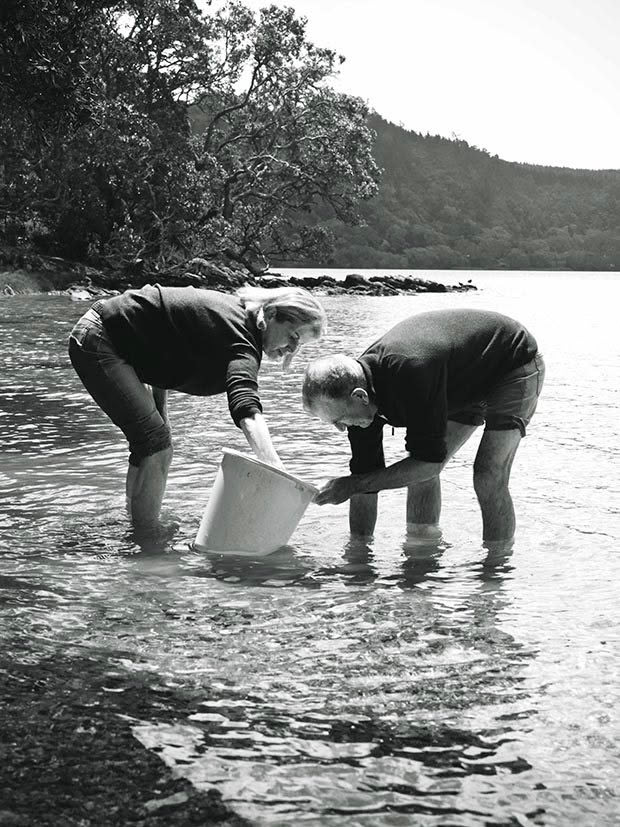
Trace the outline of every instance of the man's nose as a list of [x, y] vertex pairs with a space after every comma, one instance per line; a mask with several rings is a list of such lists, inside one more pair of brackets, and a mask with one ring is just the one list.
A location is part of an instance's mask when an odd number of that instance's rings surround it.
[[334, 423], [338, 431], [343, 432], [347, 430], [347, 426], [343, 423]]

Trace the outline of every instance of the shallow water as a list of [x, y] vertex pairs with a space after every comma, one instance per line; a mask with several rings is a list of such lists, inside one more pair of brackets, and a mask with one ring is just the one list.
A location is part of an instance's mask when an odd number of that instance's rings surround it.
[[[140, 681], [171, 693], [190, 688], [195, 699], [183, 718], [132, 719], [136, 737], [199, 787], [217, 787], [234, 809], [259, 824], [418, 825], [618, 825], [620, 614], [617, 599], [620, 484], [618, 477], [620, 348], [615, 319], [620, 302], [620, 278], [612, 274], [486, 274], [472, 275], [480, 292], [405, 297], [325, 298], [331, 330], [321, 349], [357, 353], [383, 330], [410, 313], [437, 307], [470, 306], [496, 309], [523, 320], [535, 334], [548, 364], [544, 396], [514, 465], [512, 487], [519, 521], [516, 544], [510, 558], [488, 560], [480, 544], [480, 520], [470, 480], [476, 436], [444, 471], [444, 547], [435, 552], [407, 546], [403, 491], [383, 492], [375, 542], [370, 546], [348, 544], [345, 507], [310, 507], [287, 547], [263, 560], [205, 558], [190, 549], [224, 445], [245, 451], [242, 436], [229, 421], [224, 398], [204, 400], [174, 395], [170, 407], [176, 453], [165, 502], [165, 519], [180, 524], [170, 542], [138, 546], [122, 511], [126, 450], [116, 430], [90, 401], [65, 357], [65, 336], [86, 305], [58, 296], [0, 298], [0, 497], [0, 626], [5, 653], [24, 664], [71, 656], [96, 658], [122, 700], [123, 688]], [[307, 347], [288, 375], [266, 362], [260, 379], [265, 411], [287, 469], [313, 483], [346, 471], [347, 437], [304, 415], [299, 398], [300, 371], [320, 346]], [[386, 433], [386, 455], [401, 456], [403, 433]]]

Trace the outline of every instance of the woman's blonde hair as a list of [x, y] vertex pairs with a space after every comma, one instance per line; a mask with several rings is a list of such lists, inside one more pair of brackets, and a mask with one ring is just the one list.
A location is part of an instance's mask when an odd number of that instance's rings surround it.
[[311, 325], [317, 338], [324, 334], [327, 327], [327, 320], [325, 311], [319, 301], [308, 291], [302, 288], [294, 287], [265, 288], [246, 285], [236, 291], [236, 295], [240, 298], [247, 310], [255, 313], [258, 329], [264, 329], [266, 325], [265, 312], [270, 310], [278, 321], [287, 321], [302, 325]]

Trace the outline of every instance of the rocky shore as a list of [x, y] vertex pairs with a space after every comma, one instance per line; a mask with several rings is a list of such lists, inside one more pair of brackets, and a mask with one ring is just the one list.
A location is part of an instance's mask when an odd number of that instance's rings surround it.
[[122, 270], [101, 270], [82, 264], [55, 257], [0, 252], [0, 295], [10, 296], [22, 293], [49, 292], [65, 292], [75, 300], [86, 300], [155, 282], [171, 286], [194, 286], [231, 292], [244, 284], [258, 284], [266, 287], [299, 286], [322, 295], [354, 295], [385, 296], [434, 292], [438, 293], [477, 290], [471, 279], [448, 285], [431, 279], [408, 275], [378, 275], [369, 277], [358, 273], [351, 273], [341, 280], [325, 274], [313, 277], [289, 276], [268, 272], [258, 277], [240, 267], [217, 264], [202, 258], [194, 258], [185, 264], [163, 272], [147, 272], [142, 262], [137, 261]]
[[169, 722], [185, 721], [205, 692], [154, 685], [150, 674], [111, 672], [106, 653], [91, 652], [88, 657], [59, 656], [36, 663], [23, 663], [0, 654], [0, 700], [3, 712], [0, 716], [0, 827], [13, 827], [201, 827], [249, 827], [249, 821], [235, 814], [223, 801], [217, 789], [198, 790], [187, 781], [177, 777], [155, 753], [143, 747], [131, 732], [132, 723], [143, 720]]

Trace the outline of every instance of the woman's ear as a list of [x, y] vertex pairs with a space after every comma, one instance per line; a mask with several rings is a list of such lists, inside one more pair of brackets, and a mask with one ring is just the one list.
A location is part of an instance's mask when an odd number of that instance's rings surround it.
[[264, 312], [262, 306], [258, 311], [256, 315], [256, 322], [257, 326], [260, 331], [264, 331], [267, 327], [267, 323]]
[[276, 319], [277, 315], [277, 308], [272, 305], [267, 305], [261, 308], [265, 321], [268, 322], [274, 319]]

